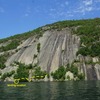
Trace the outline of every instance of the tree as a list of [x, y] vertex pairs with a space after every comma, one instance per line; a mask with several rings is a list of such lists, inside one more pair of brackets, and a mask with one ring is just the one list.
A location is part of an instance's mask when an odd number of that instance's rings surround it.
[[52, 71], [51, 75], [52, 75], [54, 79], [60, 80], [60, 79], [64, 80], [65, 78], [66, 70], [64, 66], [62, 66], [58, 68], [54, 73]]
[[37, 46], [37, 50], [39, 54], [40, 51], [40, 45], [42, 44], [38, 43]]

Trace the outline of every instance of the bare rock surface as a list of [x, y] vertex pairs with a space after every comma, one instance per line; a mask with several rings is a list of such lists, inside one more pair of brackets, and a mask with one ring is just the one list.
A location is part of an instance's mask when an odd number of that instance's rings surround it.
[[[71, 34], [71, 33], [70, 29], [66, 28], [68, 29], [65, 29], [61, 31], [53, 30], [55, 31], [46, 31], [41, 38], [38, 39], [38, 40], [33, 37], [28, 38], [28, 39], [21, 44], [18, 48], [20, 48], [20, 50], [9, 58], [6, 63], [6, 66], [10, 66], [14, 61], [16, 61], [27, 64], [33, 64], [38, 63], [39, 66], [41, 66], [41, 69], [49, 72], [56, 71], [54, 70], [58, 69], [58, 67], [62, 65], [66, 65], [68, 63], [72, 63], [75, 58], [76, 60], [76, 52], [77, 52], [80, 45], [80, 38], [78, 36]], [[38, 54], [37, 50], [37, 46], [39, 42], [40, 44], [40, 51]], [[37, 58], [34, 59], [34, 55], [37, 55]], [[7, 67], [8, 69], [9, 71], [9, 67]], [[36, 40], [35, 42], [33, 41]]]
[[65, 78], [66, 82], [68, 80], [74, 80], [74, 77], [73, 72], [72, 74], [69, 70], [68, 72], [66, 72]]

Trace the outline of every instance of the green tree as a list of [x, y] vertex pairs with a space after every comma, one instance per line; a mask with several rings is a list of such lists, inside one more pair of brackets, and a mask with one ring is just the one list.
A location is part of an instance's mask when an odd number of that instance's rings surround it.
[[54, 73], [52, 71], [51, 75], [52, 75], [54, 79], [60, 80], [64, 80], [65, 78], [66, 70], [64, 66], [62, 66], [58, 68]]
[[19, 63], [19, 64], [17, 71], [17, 75], [16, 73], [14, 77], [15, 79], [28, 78], [29, 76], [29, 71], [26, 66], [25, 64]]
[[38, 54], [40, 52], [40, 48], [41, 44], [39, 43], [37, 44], [37, 48]]
[[46, 71], [42, 71], [41, 68], [42, 67], [39, 67], [35, 68], [35, 70], [33, 74], [35, 77], [35, 79], [41, 79], [45, 78], [46, 73], [47, 75]]

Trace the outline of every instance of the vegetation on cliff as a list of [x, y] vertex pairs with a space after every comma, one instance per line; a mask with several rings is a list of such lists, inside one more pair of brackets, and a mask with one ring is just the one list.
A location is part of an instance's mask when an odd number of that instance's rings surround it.
[[8, 57], [9, 57], [9, 53], [5, 53], [2, 55], [0, 55], [0, 69], [4, 69], [6, 67], [5, 63]]
[[18, 67], [16, 74], [14, 76], [15, 79], [28, 78], [29, 76], [29, 71], [27, 70], [27, 66], [24, 64], [20, 63], [19, 62]]
[[13, 71], [5, 73], [0, 77], [2, 78], [0, 79], [5, 80], [5, 78], [10, 77], [15, 73], [14, 69]]
[[34, 66], [30, 64], [31, 65], [26, 65], [18, 62], [14, 62], [18, 65], [18, 68], [16, 74], [14, 76], [15, 79], [20, 79], [25, 78], [23, 79], [29, 78], [29, 70], [34, 71], [31, 73], [33, 78], [34, 75], [34, 79], [44, 79], [46, 74], [47, 74], [46, 71], [42, 71], [41, 68], [41, 67], [36, 66], [35, 68]]
[[15, 48], [19, 45], [19, 41], [15, 40], [14, 40], [6, 46], [4, 46], [0, 47], [0, 52], [9, 51], [7, 50], [17, 49]]
[[33, 75], [35, 80], [36, 79], [44, 79], [45, 77], [46, 74], [47, 76], [47, 72], [46, 71], [42, 71], [41, 68], [42, 67], [39, 67], [35, 68]]
[[66, 70], [64, 66], [60, 66], [62, 67], [59, 67], [56, 71], [51, 73], [51, 75], [52, 75], [54, 79], [59, 80], [65, 80], [65, 78]]
[[[54, 79], [60, 81], [58, 80], [64, 81], [65, 79], [66, 74], [69, 70], [72, 74], [73, 73], [74, 76], [73, 81], [75, 79], [80, 80], [84, 80], [85, 79], [84, 74], [81, 73], [81, 75], [78, 71], [78, 67], [72, 64], [70, 65], [69, 63], [68, 65], [64, 67], [64, 66], [59, 67], [56, 71], [51, 73], [51, 75], [52, 75]], [[68, 80], [70, 80], [70, 76], [69, 75]]]
[[6, 51], [10, 50], [15, 49], [22, 43], [22, 41], [27, 39], [32, 36], [35, 36], [37, 38], [41, 37], [44, 31], [43, 29], [42, 31], [42, 27], [40, 28], [38, 28], [34, 30], [21, 34], [18, 34], [7, 38], [3, 39], [0, 40], [0, 44], [3, 43], [5, 43], [10, 41], [10, 43], [9, 44], [5, 46], [1, 46], [0, 48], [0, 52]]

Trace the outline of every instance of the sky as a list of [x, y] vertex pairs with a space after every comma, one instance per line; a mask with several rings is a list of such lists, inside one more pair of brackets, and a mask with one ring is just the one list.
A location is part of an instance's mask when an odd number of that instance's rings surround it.
[[53, 23], [58, 21], [65, 20], [81, 19], [85, 19], [92, 18], [100, 17], [100, 0], [0, 0], [0, 39], [3, 38], [5, 38], [11, 36], [29, 31], [44, 25]]

